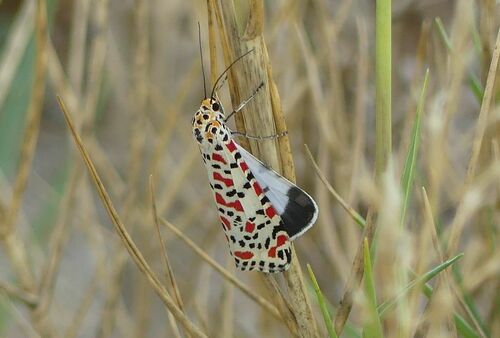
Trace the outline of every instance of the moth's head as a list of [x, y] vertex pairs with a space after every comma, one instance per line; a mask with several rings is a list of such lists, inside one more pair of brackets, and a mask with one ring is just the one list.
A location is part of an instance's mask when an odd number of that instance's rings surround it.
[[195, 114], [192, 121], [193, 131], [194, 137], [201, 147], [209, 148], [217, 143], [218, 139], [226, 141], [228, 133], [224, 123], [224, 117], [223, 108], [219, 100], [215, 98], [206, 98], [201, 102], [201, 106]]

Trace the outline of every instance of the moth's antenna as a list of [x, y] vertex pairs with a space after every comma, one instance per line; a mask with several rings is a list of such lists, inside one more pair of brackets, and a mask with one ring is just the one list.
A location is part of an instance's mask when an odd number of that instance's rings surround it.
[[198, 22], [199, 48], [201, 63], [202, 72], [203, 80], [204, 94], [204, 98], [207, 98], [206, 81], [205, 77], [205, 73], [204, 66], [202, 49], [201, 38], [201, 32], [200, 23]]
[[213, 98], [215, 89], [216, 88], [218, 83], [232, 66], [237, 62], [250, 53], [254, 51], [254, 49], [251, 49], [239, 57], [230, 64], [221, 74], [217, 79], [214, 84], [213, 87], [210, 98]]

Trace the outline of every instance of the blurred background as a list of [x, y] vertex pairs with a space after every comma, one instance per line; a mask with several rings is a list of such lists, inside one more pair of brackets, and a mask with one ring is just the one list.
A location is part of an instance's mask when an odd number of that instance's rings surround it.
[[[199, 152], [191, 134], [190, 122], [203, 97], [197, 25], [200, 21], [205, 64], [208, 68], [207, 1], [155, 0], [46, 0], [48, 36], [44, 53], [37, 53], [36, 32], [43, 31], [36, 17], [38, 1], [0, 0], [0, 303], [0, 337], [176, 337], [166, 311], [128, 255], [113, 228], [73, 142], [55, 96], [64, 99], [121, 218], [148, 262], [164, 281], [160, 242], [151, 216], [150, 173], [156, 192], [158, 212], [256, 293], [268, 297], [259, 274], [236, 272], [229, 256]], [[383, 217], [374, 268], [379, 301], [390, 299], [403, 286], [395, 283], [391, 270], [397, 256], [419, 275], [440, 263], [439, 242], [446, 249], [452, 222], [459, 222], [460, 231], [458, 252], [466, 253], [450, 274], [454, 287], [448, 298], [431, 305], [419, 292], [406, 313], [415, 334], [426, 325], [441, 327], [451, 313], [460, 313], [478, 336], [500, 337], [499, 171], [499, 123], [498, 88], [494, 93], [475, 178], [466, 191], [464, 181], [499, 22], [499, 4], [493, 0], [415, 0], [393, 1], [392, 99], [393, 153], [391, 170], [380, 190], [373, 181], [375, 138], [375, 1], [359, 0], [266, 0], [264, 33], [287, 124], [299, 184], [317, 200], [321, 211], [317, 224], [295, 243], [302, 268], [309, 262], [333, 311], [340, 301], [362, 232], [318, 178], [302, 144], [307, 144], [327, 179], [348, 204], [364, 216], [369, 205], [376, 205]], [[170, 262], [188, 316], [211, 337], [281, 337], [289, 335], [288, 329], [218, 274], [168, 229], [162, 229]], [[401, 198], [399, 185], [426, 68], [430, 77], [422, 115], [420, 145], [415, 172], [415, 183], [404, 228], [397, 227]], [[344, 337], [359, 337], [363, 313], [356, 300]], [[326, 331], [311, 287], [311, 302], [321, 333]], [[388, 336], [396, 335], [397, 316], [384, 323]], [[220, 94], [228, 112], [232, 108], [226, 87]], [[458, 206], [466, 193], [468, 200], [456, 221]], [[436, 229], [438, 242], [432, 242], [432, 229]], [[429, 206], [421, 192], [426, 189]], [[225, 68], [220, 54], [219, 69]], [[444, 330], [442, 337], [454, 334]]]

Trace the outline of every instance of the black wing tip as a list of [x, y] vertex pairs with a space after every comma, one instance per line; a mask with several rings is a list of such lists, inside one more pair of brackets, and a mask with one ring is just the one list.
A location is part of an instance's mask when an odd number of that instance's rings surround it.
[[292, 186], [287, 194], [289, 201], [281, 217], [285, 225], [285, 227], [291, 241], [300, 236], [313, 226], [317, 219], [319, 210], [315, 201], [304, 191], [296, 186]]

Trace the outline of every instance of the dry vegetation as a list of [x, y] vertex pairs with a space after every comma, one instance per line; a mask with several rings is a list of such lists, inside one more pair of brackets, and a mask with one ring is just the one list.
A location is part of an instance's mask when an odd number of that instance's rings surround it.
[[[393, 1], [391, 29], [386, 0], [232, 1], [120, 0], [0, 0], [0, 337], [334, 337], [342, 331], [342, 337], [500, 337], [500, 210], [499, 86], [495, 86], [499, 53], [499, 6], [495, 0], [419, 0]], [[196, 143], [192, 139], [190, 121], [203, 96], [197, 22], [201, 23], [208, 87], [228, 63], [250, 49], [255, 50], [233, 68], [220, 94], [228, 112], [264, 81], [265, 89], [236, 118], [234, 128], [257, 136], [288, 132], [288, 136], [275, 140], [240, 142], [258, 156], [311, 193], [320, 205], [318, 224], [296, 242], [296, 258], [290, 271], [274, 276], [236, 271], [227, 250]]]

